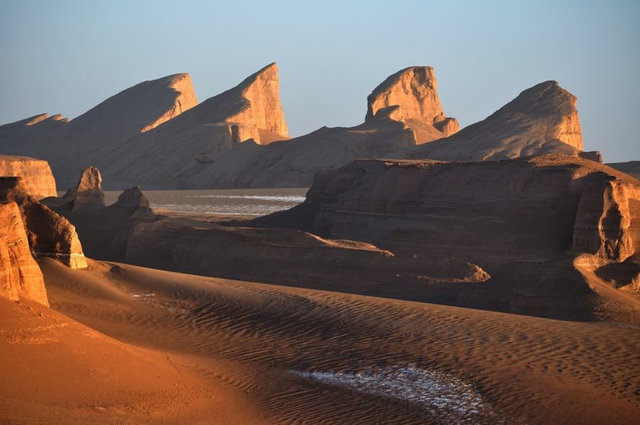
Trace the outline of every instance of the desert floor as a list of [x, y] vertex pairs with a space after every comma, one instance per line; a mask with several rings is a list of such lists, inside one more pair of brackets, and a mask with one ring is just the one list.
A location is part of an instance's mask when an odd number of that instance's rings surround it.
[[92, 260], [88, 270], [71, 270], [48, 258], [41, 261], [52, 309], [29, 302], [0, 301], [0, 413], [0, 423], [7, 424], [186, 424], [385, 424], [633, 424], [640, 416], [640, 328], [628, 324], [568, 322], [436, 305], [195, 276]]

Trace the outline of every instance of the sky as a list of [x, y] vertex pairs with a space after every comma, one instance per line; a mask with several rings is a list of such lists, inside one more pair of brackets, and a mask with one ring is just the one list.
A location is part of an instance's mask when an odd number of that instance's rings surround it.
[[607, 163], [640, 159], [640, 1], [487, 0], [479, 1], [346, 1], [196, 1], [132, 0], [86, 1], [58, 0], [54, 1], [0, 0], [0, 125], [40, 113], [61, 114], [72, 119], [111, 96], [139, 82], [181, 72], [190, 72], [198, 100], [202, 101], [232, 87], [257, 70], [274, 61], [279, 65], [281, 100], [291, 136], [300, 136], [323, 126], [354, 126], [364, 121], [367, 95], [390, 74], [412, 65], [434, 66], [440, 99], [446, 115], [458, 118], [462, 127], [483, 119], [527, 88], [545, 80], [555, 80], [576, 96], [586, 150], [601, 150]]

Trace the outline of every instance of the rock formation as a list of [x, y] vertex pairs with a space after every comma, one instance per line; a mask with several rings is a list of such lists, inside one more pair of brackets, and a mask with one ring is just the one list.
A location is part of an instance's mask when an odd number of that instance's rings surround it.
[[95, 167], [85, 167], [76, 187], [71, 189], [62, 198], [46, 198], [43, 202], [74, 224], [83, 242], [87, 254], [94, 258], [122, 261], [124, 257], [127, 241], [135, 225], [140, 222], [153, 221], [154, 217], [148, 201], [137, 186], [124, 191], [113, 205], [106, 207], [104, 203], [104, 194], [101, 188], [101, 172]]
[[50, 196], [57, 196], [56, 187], [56, 183], [48, 163], [45, 161], [33, 158], [4, 155], [0, 155], [0, 176], [7, 177], [21, 177], [23, 182], [24, 187], [28, 194], [38, 199]]
[[33, 257], [29, 245], [29, 240], [26, 233], [20, 210], [15, 202], [0, 203], [0, 228], [4, 230], [0, 236], [0, 297], [15, 301], [26, 298], [48, 306], [48, 300], [42, 273], [37, 263]]
[[437, 92], [437, 84], [433, 67], [409, 67], [392, 75], [374, 89], [367, 99], [367, 109], [366, 122], [377, 116], [382, 115], [405, 124], [414, 131], [415, 139], [419, 144], [441, 138], [456, 133], [459, 129], [459, 124], [455, 118], [446, 117], [443, 112]]
[[83, 268], [87, 267], [86, 259], [83, 252], [82, 247], [74, 226], [66, 219], [32, 197], [28, 195], [19, 177], [0, 177], [0, 202], [14, 202], [18, 205], [23, 221], [26, 225], [26, 230], [30, 249], [36, 256], [52, 256], [72, 268]]
[[82, 171], [80, 178], [76, 187], [69, 189], [62, 199], [65, 200], [71, 204], [72, 211], [76, 212], [86, 209], [93, 209], [105, 207], [104, 198], [104, 193], [101, 186], [102, 178], [99, 170], [95, 167], [85, 167]]
[[412, 158], [426, 158], [451, 161], [486, 160], [497, 160], [553, 153], [578, 156], [583, 148], [581, 129], [576, 106], [577, 98], [562, 88], [554, 81], [546, 81], [524, 91], [517, 97], [484, 120], [466, 127], [454, 135], [413, 149], [408, 156]]
[[[597, 311], [616, 309], [595, 296], [587, 277], [594, 273], [604, 279], [607, 274], [617, 274], [620, 284], [608, 283], [614, 286], [630, 285], [640, 277], [637, 251], [640, 247], [640, 181], [596, 162], [564, 155], [548, 155], [526, 159], [498, 161], [453, 163], [424, 160], [359, 160], [337, 171], [321, 173], [316, 178], [304, 203], [292, 209], [256, 220], [255, 225], [262, 227], [293, 227], [332, 239], [348, 239], [372, 243], [397, 255], [421, 258], [428, 262], [454, 258], [477, 265], [492, 276], [485, 289], [459, 294], [458, 302], [464, 305], [523, 311], [557, 317], [557, 308], [567, 313], [566, 306], [572, 303], [576, 316], [593, 318]], [[624, 301], [620, 311], [636, 311], [638, 306], [626, 305]], [[558, 305], [554, 304], [561, 297], [568, 297]], [[552, 304], [541, 305], [543, 298]]]
[[88, 163], [99, 165], [110, 164], [133, 147], [129, 142], [132, 137], [148, 131], [177, 116], [194, 106], [197, 102], [188, 74], [177, 74], [155, 80], [142, 82], [107, 99], [87, 112], [68, 122], [60, 116], [48, 117], [44, 114], [0, 127], [0, 143], [5, 153], [34, 155], [49, 161], [59, 184], [67, 188], [76, 182], [77, 170]]

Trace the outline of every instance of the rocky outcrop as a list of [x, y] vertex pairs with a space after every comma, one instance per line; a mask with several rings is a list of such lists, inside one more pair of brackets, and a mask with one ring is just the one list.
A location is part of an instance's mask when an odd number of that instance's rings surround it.
[[553, 153], [577, 156], [583, 148], [581, 129], [576, 106], [577, 98], [562, 88], [554, 81], [546, 81], [523, 91], [520, 95], [484, 120], [469, 126], [449, 137], [414, 148], [408, 156], [412, 158], [426, 158], [451, 161], [486, 160], [497, 160]]
[[49, 306], [47, 295], [41, 270], [32, 255], [29, 245], [29, 240], [26, 233], [20, 210], [15, 202], [0, 203], [0, 228], [4, 230], [0, 236], [0, 297], [15, 301], [25, 298]]
[[77, 187], [70, 189], [62, 198], [48, 198], [42, 201], [74, 224], [83, 242], [87, 254], [93, 258], [120, 261], [124, 260], [126, 245], [135, 225], [141, 222], [153, 221], [155, 217], [146, 198], [138, 186], [126, 190], [120, 195], [115, 203], [107, 207], [104, 203], [104, 194], [101, 188], [101, 173], [96, 167], [87, 167], [83, 171]]
[[0, 202], [14, 202], [18, 205], [23, 221], [26, 225], [26, 231], [30, 249], [37, 256], [50, 256], [56, 258], [71, 268], [86, 268], [87, 264], [82, 247], [74, 226], [65, 218], [55, 212], [26, 193], [20, 178], [12, 177], [1, 177], [0, 182]]
[[417, 143], [423, 143], [451, 135], [460, 130], [456, 118], [445, 117], [437, 92], [437, 84], [433, 68], [413, 66], [399, 71], [389, 77], [372, 91], [367, 100], [367, 109], [366, 122], [381, 115], [403, 123], [413, 130]]
[[76, 212], [86, 209], [105, 208], [104, 195], [101, 185], [102, 179], [100, 172], [96, 167], [85, 167], [82, 171], [80, 178], [76, 187], [69, 189], [62, 199], [71, 205], [72, 211]]
[[[56, 187], [56, 183], [48, 163], [45, 161], [33, 158], [5, 155], [0, 155], [0, 176], [9, 177], [21, 177], [23, 182], [24, 187], [28, 194], [38, 199], [50, 196], [57, 196]], [[40, 122], [36, 119], [33, 119], [34, 123]]]
[[[371, 243], [398, 256], [418, 257], [429, 263], [453, 258], [477, 265], [492, 276], [484, 290], [458, 292], [458, 304], [558, 316], [554, 312], [573, 302], [582, 311], [566, 317], [594, 317], [596, 310], [613, 308], [595, 295], [582, 271], [597, 272], [598, 268], [635, 260], [640, 244], [640, 184], [636, 179], [596, 162], [570, 156], [547, 155], [517, 160], [454, 163], [424, 160], [359, 160], [337, 171], [321, 173], [316, 178], [304, 203], [290, 210], [255, 220], [254, 225], [261, 227], [292, 227], [332, 239], [348, 239]], [[584, 257], [576, 268], [573, 258], [588, 255], [592, 266], [586, 268]], [[539, 273], [546, 267], [554, 273]], [[634, 275], [626, 278], [627, 284], [635, 279]], [[520, 282], [519, 274], [530, 277]], [[624, 270], [635, 270], [632, 263]]]

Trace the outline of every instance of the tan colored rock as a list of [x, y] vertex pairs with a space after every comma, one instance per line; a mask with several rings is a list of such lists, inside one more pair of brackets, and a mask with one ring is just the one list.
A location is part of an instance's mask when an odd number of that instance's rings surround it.
[[193, 88], [190, 76], [188, 73], [183, 73], [165, 77], [166, 83], [166, 87], [173, 90], [176, 94], [173, 102], [173, 106], [169, 108], [161, 115], [156, 119], [148, 124], [139, 131], [146, 132], [192, 108], [198, 104], [198, 102]]
[[640, 161], [627, 161], [629, 162], [610, 163], [606, 164], [609, 166], [623, 172], [640, 179]]
[[50, 256], [56, 258], [71, 268], [86, 268], [87, 264], [82, 247], [74, 226], [65, 218], [26, 193], [20, 178], [12, 177], [1, 177], [0, 182], [0, 202], [14, 202], [18, 205], [23, 221], [26, 225], [26, 231], [31, 251], [37, 256]]
[[[583, 148], [581, 129], [576, 106], [577, 98], [554, 81], [546, 81], [524, 91], [513, 100], [485, 119], [466, 127], [452, 136], [413, 148], [407, 156], [411, 158], [426, 158], [439, 160], [456, 161], [499, 160], [547, 154], [561, 154], [579, 156]], [[597, 159], [597, 155], [593, 154], [589, 159]]]
[[25, 188], [30, 195], [38, 199], [50, 196], [57, 196], [56, 183], [48, 163], [49, 162], [33, 158], [5, 155], [0, 155], [0, 176], [9, 177], [21, 177]]
[[29, 240], [26, 233], [20, 210], [15, 202], [0, 204], [0, 226], [3, 230], [0, 234], [0, 297], [16, 301], [25, 298], [49, 306], [47, 295], [41, 270], [32, 255], [29, 245]]
[[456, 119], [445, 116], [437, 92], [437, 84], [433, 67], [409, 67], [392, 75], [374, 89], [367, 99], [368, 106], [366, 118], [367, 121], [373, 119], [377, 114], [382, 113], [392, 119], [404, 123], [414, 131], [417, 143], [423, 143], [456, 133], [460, 129]]

